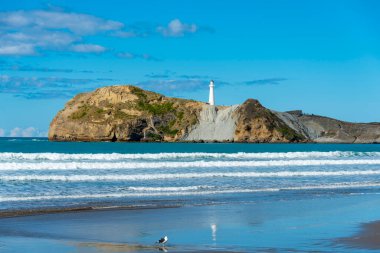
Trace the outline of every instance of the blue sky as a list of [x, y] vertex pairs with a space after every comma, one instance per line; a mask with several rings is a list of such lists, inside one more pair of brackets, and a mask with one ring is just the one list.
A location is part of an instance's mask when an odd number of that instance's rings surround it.
[[105, 1], [19, 1], [1, 0], [0, 9], [0, 136], [44, 136], [55, 113], [62, 108], [69, 98], [80, 92], [89, 91], [102, 86], [117, 84], [132, 84], [168, 95], [205, 101], [208, 97], [208, 80], [215, 79], [216, 103], [226, 105], [241, 103], [248, 98], [257, 98], [267, 107], [281, 111], [301, 109], [308, 113], [318, 114], [355, 122], [369, 122], [380, 121], [380, 14], [380, 2], [357, 0], [314, 1], [278, 0], [247, 1], [243, 0], [225, 1], [120, 1], [111, 0]]

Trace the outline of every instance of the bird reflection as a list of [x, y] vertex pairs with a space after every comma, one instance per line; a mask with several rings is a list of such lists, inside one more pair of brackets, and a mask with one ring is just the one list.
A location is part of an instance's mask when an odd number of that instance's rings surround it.
[[159, 251], [168, 252], [167, 248], [163, 246], [164, 247], [158, 247], [158, 249]]

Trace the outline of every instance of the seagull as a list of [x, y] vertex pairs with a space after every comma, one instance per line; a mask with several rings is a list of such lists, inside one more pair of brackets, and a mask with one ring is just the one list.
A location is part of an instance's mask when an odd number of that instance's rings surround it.
[[163, 237], [156, 242], [157, 243], [164, 245], [168, 240], [168, 238], [169, 237], [165, 236]]

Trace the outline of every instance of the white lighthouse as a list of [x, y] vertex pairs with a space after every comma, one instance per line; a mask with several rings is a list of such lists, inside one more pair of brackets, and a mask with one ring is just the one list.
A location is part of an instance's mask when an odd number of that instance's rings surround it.
[[209, 104], [211, 105], [215, 105], [214, 92], [214, 82], [215, 81], [211, 80], [209, 86], [210, 89], [209, 94]]

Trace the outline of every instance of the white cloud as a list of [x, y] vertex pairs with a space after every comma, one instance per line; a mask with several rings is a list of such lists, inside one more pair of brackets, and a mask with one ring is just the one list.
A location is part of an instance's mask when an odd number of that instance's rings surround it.
[[0, 137], [4, 137], [5, 134], [5, 130], [1, 128], [0, 129]]
[[0, 37], [0, 55], [31, 55], [36, 54], [37, 48], [52, 49], [57, 49], [61, 50], [67, 48], [67, 46], [76, 41], [80, 40], [79, 36], [65, 32], [57, 31], [49, 31], [37, 29], [26, 29], [21, 31], [15, 32], [12, 31], [7, 33]]
[[144, 89], [150, 90], [158, 92], [163, 92], [167, 94], [174, 94], [177, 92], [184, 92], [195, 91], [201, 89], [207, 89], [209, 82], [209, 80], [196, 79], [177, 79], [179, 80], [171, 79], [167, 79], [163, 80], [150, 80], [142, 82], [136, 83], [136, 85]]
[[87, 53], [100, 53], [106, 51], [106, 48], [102, 46], [93, 44], [76, 44], [78, 45], [74, 45], [71, 47], [72, 51], [76, 52]]
[[[146, 81], [135, 83], [135, 85], [145, 89], [153, 91], [170, 95], [179, 95], [184, 93], [182, 92], [195, 92], [201, 90], [207, 90], [210, 80], [210, 76], [195, 75], [190, 76], [186, 75], [177, 76], [181, 79], [171, 79], [170, 74], [165, 74], [161, 76], [153, 74], [147, 76], [155, 78]], [[221, 80], [216, 80], [218, 87], [229, 85], [229, 83]], [[155, 79], [156, 76], [161, 79]]]
[[89, 35], [101, 35], [114, 36], [122, 38], [137, 37], [145, 37], [157, 34], [168, 37], [179, 37], [197, 32], [199, 29], [198, 25], [182, 23], [179, 19], [173, 19], [166, 25], [157, 27], [148, 23], [137, 23], [127, 26], [120, 22], [112, 20], [105, 19], [91, 15], [54, 9], [48, 10], [25, 10], [5, 12], [0, 12], [0, 55], [12, 55], [16, 56], [23, 55], [32, 55], [37, 54], [43, 50], [70, 51], [85, 53], [101, 53], [107, 51], [104, 46], [93, 44], [83, 44], [83, 42]]
[[22, 137], [34, 137], [37, 131], [34, 127], [29, 127], [27, 128], [22, 130]]
[[14, 128], [10, 131], [10, 135], [8, 136], [13, 137], [19, 137], [21, 133], [22, 129], [18, 127], [15, 128]]
[[114, 83], [115, 79], [107, 78], [68, 78], [51, 76], [53, 77], [42, 77], [34, 76], [26, 77], [22, 76], [4, 75], [0, 75], [0, 93], [9, 94], [19, 97], [30, 99], [41, 99], [64, 98], [69, 98], [78, 93], [91, 90], [102, 85]]
[[113, 33], [113, 36], [125, 38], [135, 37], [139, 37], [138, 36], [135, 32], [131, 31], [117, 31]]
[[0, 45], [0, 55], [31, 55], [35, 54], [35, 50], [33, 45], [29, 44], [20, 44], [16, 45]]
[[37, 27], [41, 29], [67, 29], [76, 34], [94, 34], [99, 32], [119, 30], [125, 26], [120, 22], [107, 20], [90, 15], [79, 13], [58, 11], [54, 10], [37, 10], [25, 11], [6, 12], [0, 13], [0, 24], [13, 28]]
[[119, 52], [121, 53], [117, 53], [117, 56], [120, 58], [131, 59], [135, 58], [135, 54], [128, 52]]
[[40, 130], [33, 127], [29, 127], [24, 129], [18, 127], [14, 127], [10, 132], [9, 138], [10, 137], [46, 137], [47, 135], [47, 133], [43, 131], [40, 131]]
[[165, 36], [169, 36], [174, 37], [184, 36], [187, 33], [193, 33], [197, 32], [198, 28], [197, 25], [193, 24], [188, 24], [182, 23], [179, 19], [175, 19], [171, 21], [170, 21], [168, 25], [166, 27], [160, 26], [157, 29], [158, 32]]
[[159, 61], [161, 60], [149, 54], [139, 54], [128, 52], [120, 52], [116, 54], [117, 57], [125, 59], [141, 59], [155, 61]]
[[103, 33], [109, 33], [122, 32], [124, 25], [120, 22], [100, 18], [95, 16], [79, 13], [68, 12], [52, 10], [32, 10], [29, 11], [0, 12], [0, 55], [31, 55], [35, 54], [40, 50], [72, 50], [76, 52], [103, 52], [106, 50], [103, 46], [90, 44], [82, 44], [74, 45], [82, 40], [85, 36]]

